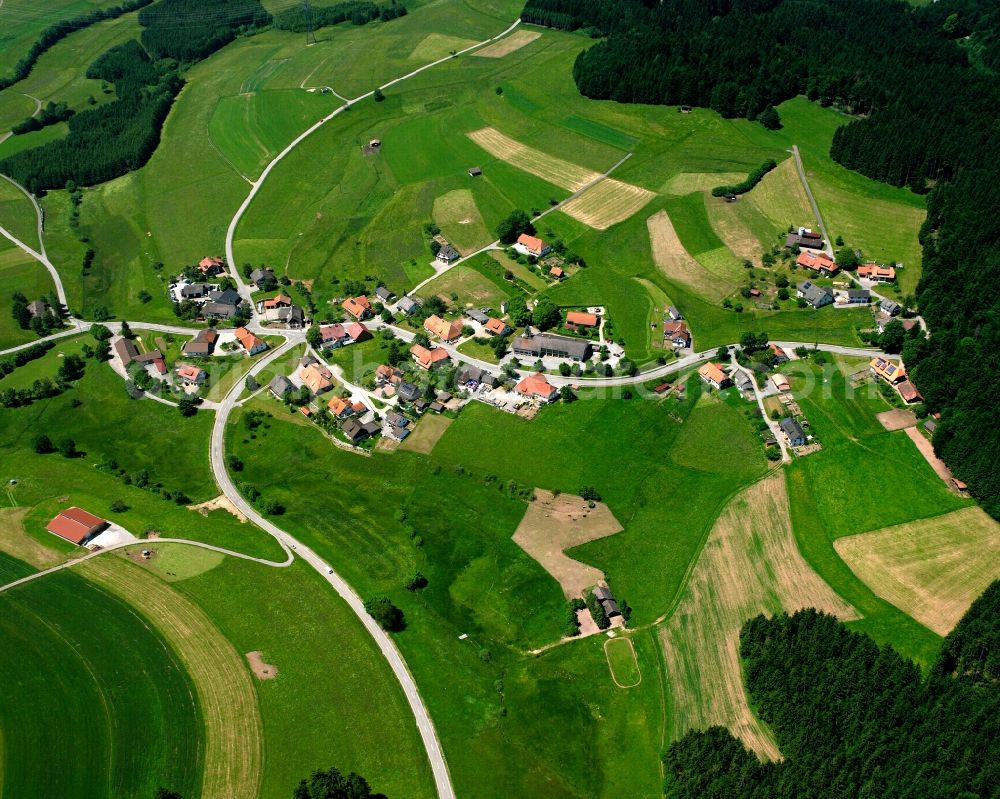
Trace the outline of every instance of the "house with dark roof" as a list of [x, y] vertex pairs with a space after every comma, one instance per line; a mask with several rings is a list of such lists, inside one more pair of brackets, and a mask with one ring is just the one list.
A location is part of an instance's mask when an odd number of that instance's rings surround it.
[[206, 297], [212, 290], [211, 284], [205, 283], [188, 283], [181, 288], [180, 294], [182, 299], [189, 299], [194, 300]]
[[789, 445], [794, 447], [803, 446], [806, 442], [805, 434], [798, 422], [789, 416], [780, 421], [779, 426]]
[[412, 383], [403, 381], [396, 388], [396, 395], [401, 400], [407, 402], [417, 402], [422, 396], [422, 392], [417, 386]]
[[201, 309], [202, 316], [206, 319], [230, 320], [237, 315], [237, 306], [233, 305], [209, 301]]
[[791, 233], [786, 236], [785, 243], [785, 247], [791, 249], [797, 246], [801, 249], [808, 249], [819, 250], [823, 249], [824, 241], [821, 234], [805, 228], [799, 228], [798, 232]]
[[123, 338], [119, 338], [114, 343], [113, 348], [125, 368], [138, 357], [139, 353], [137, 348], [133, 341]]
[[294, 390], [294, 386], [287, 377], [280, 375], [276, 375], [270, 382], [268, 386], [269, 391], [279, 400], [283, 399], [286, 393]]
[[457, 386], [481, 385], [485, 385], [491, 388], [496, 387], [499, 383], [498, 378], [490, 372], [475, 366], [467, 364], [463, 364], [456, 370], [455, 381]]
[[476, 166], [469, 168], [468, 173], [471, 177], [476, 177], [482, 175], [482, 168]]
[[412, 297], [404, 296], [397, 302], [397, 308], [407, 316], [411, 316], [418, 311], [420, 307], [420, 303]]
[[436, 260], [444, 264], [449, 264], [458, 260], [461, 256], [459, 252], [450, 244], [443, 244], [436, 255]]
[[237, 291], [231, 288], [227, 288], [223, 290], [214, 290], [208, 293], [208, 297], [210, 302], [226, 305], [238, 306], [242, 303], [242, 299]]
[[385, 286], [380, 286], [375, 289], [375, 296], [383, 303], [389, 303], [396, 298], [396, 294]]
[[547, 333], [538, 333], [533, 335], [523, 335], [518, 337], [512, 342], [511, 349], [517, 355], [538, 358], [549, 356], [571, 359], [577, 361], [586, 361], [592, 356], [592, 345], [590, 341], [583, 339], [578, 339]]
[[671, 305], [667, 309], [668, 316], [673, 320], [682, 320], [684, 317], [680, 310], [676, 307]]
[[810, 281], [805, 281], [797, 286], [796, 296], [805, 300], [808, 304], [817, 309], [832, 303], [834, 300], [833, 294], [829, 288], [818, 286]]
[[883, 299], [880, 303], [880, 307], [883, 311], [891, 316], [895, 316], [902, 312], [902, 307], [900, 304], [888, 299]]
[[266, 286], [278, 282], [274, 270], [269, 268], [257, 268], [251, 272], [249, 279], [258, 289], [262, 289]]
[[464, 311], [464, 315], [481, 325], [486, 325], [490, 318], [484, 309], [474, 309], [468, 309]]
[[853, 288], [846, 290], [845, 295], [847, 304], [868, 304], [870, 300], [870, 291], [866, 289]]

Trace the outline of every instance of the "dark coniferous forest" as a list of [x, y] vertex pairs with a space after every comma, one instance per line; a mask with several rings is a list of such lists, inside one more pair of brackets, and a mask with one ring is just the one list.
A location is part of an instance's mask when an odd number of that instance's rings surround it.
[[566, 29], [582, 28], [603, 39], [578, 57], [572, 73], [581, 92], [588, 97], [628, 102], [704, 105], [727, 117], [756, 118], [770, 107], [801, 93], [825, 105], [834, 105], [857, 118], [837, 131], [830, 154], [835, 160], [872, 178], [928, 195], [928, 217], [921, 233], [925, 267], [916, 298], [933, 336], [909, 340], [902, 354], [930, 412], [942, 412], [934, 447], [994, 517], [1000, 517], [1000, 423], [1000, 230], [1000, 74], [1000, 5], [994, 0], [941, 0], [922, 9], [894, 0], [619, 0], [530, 0], [521, 15], [523, 20]]
[[[945, 647], [929, 678], [923, 678], [918, 667], [888, 647], [880, 647], [866, 635], [851, 632], [832, 616], [809, 610], [767, 619], [761, 616], [744, 624], [740, 644], [748, 696], [759, 714], [774, 732], [785, 759], [779, 763], [762, 763], [723, 727], [692, 733], [671, 745], [665, 757], [666, 795], [671, 799], [773, 799], [811, 797], [890, 797], [978, 799], [997, 795], [1000, 785], [1000, 685], [976, 663], [996, 659], [995, 650], [984, 648], [984, 641], [994, 645], [1000, 632], [1000, 583], [995, 583], [947, 639]], [[948, 651], [963, 653], [957, 660]]]

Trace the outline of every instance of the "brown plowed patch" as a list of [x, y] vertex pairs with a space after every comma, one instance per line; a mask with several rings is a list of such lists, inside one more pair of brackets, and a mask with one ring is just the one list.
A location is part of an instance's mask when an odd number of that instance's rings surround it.
[[558, 581], [567, 598], [581, 597], [584, 591], [605, 577], [600, 570], [575, 560], [566, 555], [563, 550], [620, 532], [623, 528], [604, 503], [595, 503], [595, 508], [590, 508], [587, 501], [577, 496], [562, 494], [556, 496], [548, 491], [536, 488], [535, 501], [530, 504], [512, 539]]
[[885, 429], [891, 431], [912, 427], [917, 424], [917, 416], [911, 411], [897, 408], [880, 413], [875, 416]]
[[238, 519], [243, 523], [247, 523], [247, 517], [240, 511], [236, 507], [229, 498], [224, 495], [219, 495], [218, 497], [195, 505], [188, 506], [189, 509], [197, 511], [203, 515], [207, 516], [210, 511], [219, 509], [227, 511]]
[[509, 36], [480, 50], [474, 51], [471, 55], [487, 58], [500, 58], [523, 47], [539, 38], [542, 34], [536, 31], [518, 30]]
[[252, 651], [245, 654], [252, 672], [258, 680], [267, 680], [274, 679], [278, 673], [277, 667], [272, 664], [264, 662], [261, 651]]

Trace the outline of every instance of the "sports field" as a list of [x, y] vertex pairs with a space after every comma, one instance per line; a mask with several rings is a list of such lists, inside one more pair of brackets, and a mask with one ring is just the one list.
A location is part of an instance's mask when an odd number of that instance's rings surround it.
[[714, 724], [725, 725], [761, 758], [777, 759], [780, 755], [770, 731], [762, 725], [746, 702], [738, 650], [738, 632], [745, 620], [759, 614], [812, 606], [850, 620], [856, 612], [817, 576], [796, 549], [783, 473], [777, 472], [737, 495], [719, 516], [700, 555], [677, 608], [661, 632], [668, 674], [670, 738], [679, 738], [689, 729], [701, 729]]
[[839, 539], [834, 543], [837, 552], [860, 578], [876, 593], [942, 636], [950, 632], [975, 598], [994, 580], [1000, 577], [1000, 526], [979, 507], [970, 507], [932, 518], [910, 522], [885, 529]]

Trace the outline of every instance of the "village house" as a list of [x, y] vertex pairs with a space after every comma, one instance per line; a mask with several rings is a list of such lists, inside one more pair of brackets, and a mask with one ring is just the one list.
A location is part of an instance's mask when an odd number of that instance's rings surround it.
[[404, 440], [409, 434], [408, 428], [410, 424], [410, 420], [406, 417], [394, 411], [388, 411], [385, 416], [384, 419], [389, 434], [400, 441]]
[[592, 356], [592, 346], [590, 340], [578, 339], [546, 333], [539, 333], [532, 335], [523, 335], [516, 338], [512, 343], [511, 349], [516, 355], [539, 358], [548, 356], [571, 359], [577, 361], [586, 361]]
[[677, 321], [678, 320], [683, 320], [683, 315], [680, 310], [676, 307], [671, 305], [667, 309], [667, 313], [671, 320]]
[[403, 381], [399, 383], [396, 389], [396, 394], [399, 399], [405, 402], [417, 402], [422, 396], [422, 392], [417, 386], [412, 383]]
[[108, 528], [110, 523], [106, 520], [75, 506], [66, 509], [57, 514], [46, 526], [47, 531], [74, 544], [82, 546], [101, 532]]
[[897, 316], [902, 310], [902, 306], [894, 301], [887, 299], [883, 299], [880, 303], [880, 309], [891, 317]]
[[380, 301], [384, 304], [389, 303], [396, 298], [396, 294], [385, 286], [378, 286], [375, 290], [375, 294], [379, 301]]
[[775, 389], [780, 392], [786, 392], [790, 390], [790, 385], [786, 377], [779, 373], [775, 373], [770, 378], [770, 380]]
[[250, 274], [249, 281], [255, 285], [258, 289], [262, 289], [266, 286], [278, 282], [274, 270], [270, 267], [253, 269]]
[[847, 289], [841, 296], [843, 297], [846, 304], [868, 304], [870, 300], [870, 291], [866, 289], [851, 288], [853, 289]]
[[300, 369], [298, 376], [301, 381], [310, 391], [313, 395], [317, 395], [331, 389], [333, 385], [332, 380], [332, 374], [328, 368], [318, 363], [312, 363]]
[[873, 262], [869, 262], [859, 266], [857, 270], [857, 277], [880, 283], [890, 283], [895, 281], [896, 277], [896, 271], [894, 267], [886, 265], [881, 265]]
[[820, 233], [803, 227], [799, 227], [798, 232], [788, 234], [785, 241], [785, 247], [789, 249], [796, 247], [802, 249], [823, 250], [824, 241]]
[[774, 343], [770, 343], [769, 347], [772, 353], [772, 357], [773, 363], [778, 364], [787, 362], [789, 358], [786, 352], [781, 347]]
[[490, 318], [485, 308], [481, 309], [472, 308], [464, 310], [464, 315], [481, 325], [486, 325]]
[[207, 372], [196, 366], [185, 364], [179, 364], [175, 370], [177, 375], [185, 385], [202, 385], [207, 378]]
[[346, 421], [341, 428], [343, 432], [351, 442], [356, 444], [365, 439], [381, 433], [381, 425], [373, 421], [362, 424], [358, 420], [351, 418]]
[[258, 311], [263, 311], [291, 307], [292, 305], [292, 298], [282, 293], [280, 293], [274, 297], [265, 299], [257, 304]]
[[703, 381], [717, 390], [720, 390], [731, 385], [731, 381], [721, 365], [710, 362], [699, 368], [699, 376]]
[[754, 389], [752, 380], [748, 374], [742, 370], [735, 370], [731, 376], [734, 383], [739, 390], [746, 395], [753, 395]]
[[450, 244], [446, 243], [441, 246], [436, 255], [436, 260], [443, 264], [450, 264], [458, 260], [461, 256], [459, 252]]
[[904, 381], [907, 377], [905, 369], [902, 363], [897, 364], [881, 357], [875, 357], [870, 362], [870, 373], [874, 376], [879, 378], [892, 385]]
[[218, 339], [218, 332], [213, 328], [209, 327], [203, 329], [189, 342], [183, 345], [181, 352], [186, 357], [206, 357], [212, 354], [216, 343]]
[[287, 377], [280, 375], [276, 375], [269, 383], [268, 388], [274, 397], [280, 400], [284, 399], [286, 393], [294, 390], [294, 386]]
[[236, 328], [235, 334], [238, 341], [248, 354], [252, 356], [260, 352], [265, 351], [268, 347], [267, 343], [262, 340], [244, 327]]
[[922, 396], [912, 382], [908, 378], [896, 384], [895, 389], [902, 400], [907, 404], [914, 404], [922, 401]]
[[229, 320], [236, 316], [238, 311], [236, 304], [228, 304], [211, 301], [202, 306], [201, 314], [206, 319]]
[[534, 373], [522, 379], [516, 386], [517, 393], [530, 399], [538, 399], [544, 402], [549, 402], [555, 399], [558, 395], [558, 389], [551, 385], [542, 373]]
[[180, 293], [182, 300], [194, 300], [206, 297], [213, 289], [212, 284], [204, 283], [188, 283], [181, 288]]
[[814, 308], [818, 309], [832, 303], [834, 299], [831, 290], [826, 287], [820, 287], [808, 281], [799, 284], [796, 292], [796, 296], [804, 300]]
[[321, 341], [320, 345], [322, 349], [335, 349], [344, 346], [350, 342], [350, 338], [347, 334], [344, 325], [339, 323], [320, 325], [319, 329]]
[[225, 271], [226, 265], [223, 259], [215, 257], [205, 257], [198, 263], [197, 268], [203, 275], [212, 276], [219, 274]]
[[824, 252], [820, 252], [802, 251], [798, 256], [796, 260], [796, 264], [801, 267], [807, 268], [819, 272], [822, 276], [831, 277], [839, 271], [839, 267], [834, 260]]
[[592, 591], [593, 596], [598, 600], [608, 619], [612, 619], [621, 615], [620, 609], [613, 595], [607, 586], [599, 584]]
[[680, 320], [665, 321], [663, 325], [664, 335], [664, 341], [671, 344], [676, 349], [691, 347], [691, 338], [689, 330], [685, 322]]
[[344, 310], [358, 321], [363, 321], [373, 316], [371, 303], [364, 294], [355, 298], [348, 298], [343, 301], [342, 306]]
[[565, 276], [565, 272], [563, 268], [559, 266], [552, 266], [549, 271], [550, 276], [558, 280], [562, 280]]
[[397, 368], [387, 364], [382, 364], [377, 367], [375, 371], [375, 382], [376, 386], [382, 386], [387, 384], [396, 385], [402, 380], [402, 372]]
[[399, 310], [407, 316], [411, 316], [418, 311], [420, 307], [420, 303], [412, 297], [404, 296], [398, 301], [397, 306]]
[[237, 291], [233, 287], [220, 290], [214, 290], [208, 293], [208, 297], [210, 301], [216, 303], [224, 305], [238, 306], [242, 303], [242, 299]]
[[163, 355], [159, 350], [153, 350], [136, 355], [132, 360], [152, 369], [157, 375], [166, 375], [167, 371]]
[[133, 341], [123, 338], [119, 338], [114, 342], [113, 349], [121, 361], [124, 367], [128, 367], [137, 357], [139, 353], [137, 348]]
[[496, 318], [490, 318], [483, 327], [484, 332], [491, 336], [504, 336], [511, 333], [512, 329], [507, 323], [500, 319]]
[[466, 364], [462, 364], [456, 371], [455, 380], [457, 386], [465, 386], [473, 388], [479, 385], [486, 385], [487, 387], [494, 388], [499, 384], [498, 378], [491, 373], [478, 367]]
[[600, 322], [600, 318], [594, 313], [574, 311], [568, 311], [564, 327], [567, 329], [577, 331], [586, 331], [597, 327]]
[[806, 442], [806, 436], [800, 425], [794, 418], [786, 417], [780, 421], [779, 426], [789, 445], [793, 447], [804, 446]]
[[410, 352], [413, 359], [421, 369], [429, 370], [438, 367], [451, 360], [447, 351], [439, 347], [429, 349], [417, 344], [411, 347]]
[[526, 234], [521, 234], [514, 245], [514, 249], [519, 253], [537, 258], [541, 258], [550, 252], [551, 248], [542, 239]]
[[423, 326], [426, 331], [432, 335], [439, 337], [442, 341], [451, 342], [456, 340], [462, 336], [462, 324], [458, 321], [447, 321], [443, 319], [435, 314], [428, 317], [424, 322]]
[[350, 401], [341, 397], [334, 397], [329, 402], [327, 406], [332, 415], [336, 418], [340, 419], [347, 418], [354, 415], [354, 410]]

